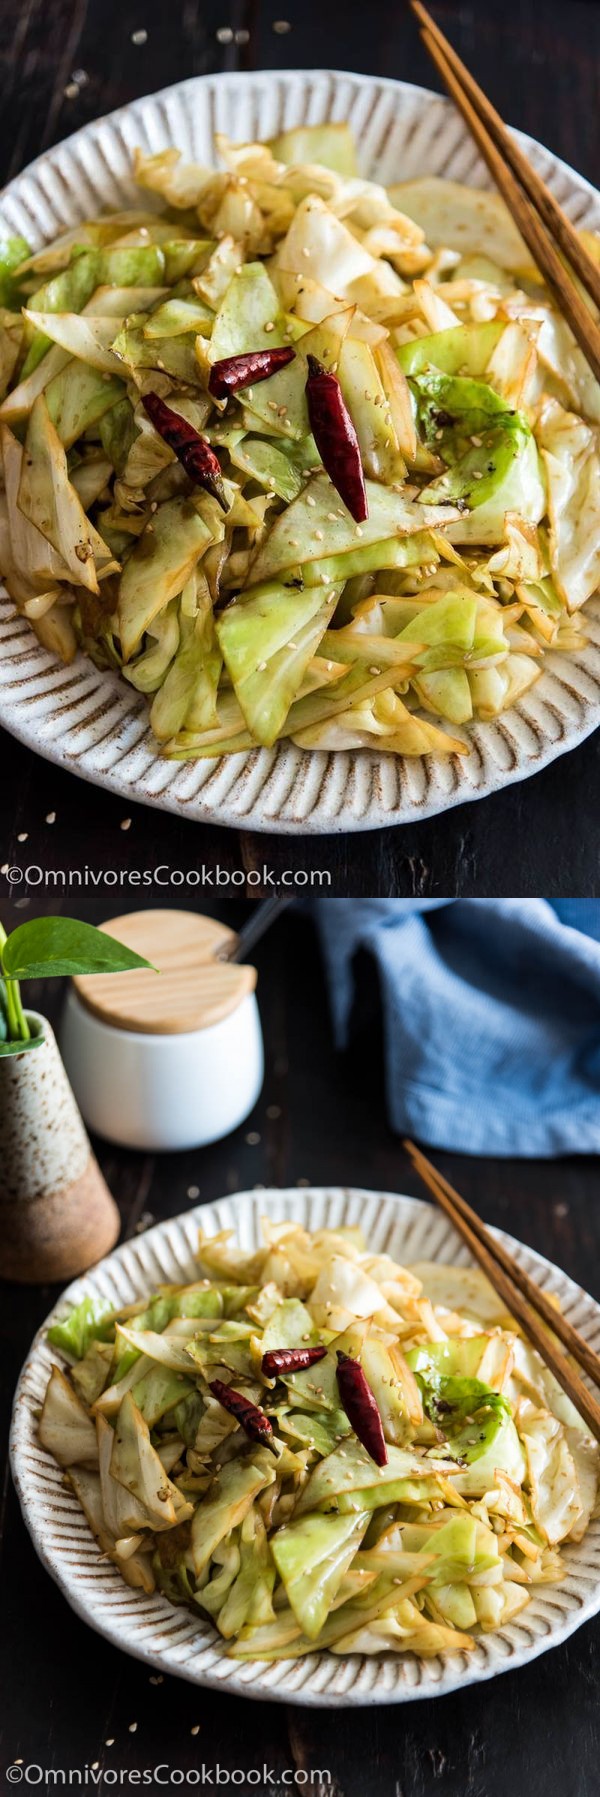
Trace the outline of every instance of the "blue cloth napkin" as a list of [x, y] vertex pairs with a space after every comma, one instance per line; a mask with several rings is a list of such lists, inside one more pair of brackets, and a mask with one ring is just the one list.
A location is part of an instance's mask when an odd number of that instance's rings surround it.
[[354, 956], [367, 950], [381, 997], [388, 1113], [393, 1128], [439, 1147], [492, 1156], [544, 1157], [600, 1151], [600, 900], [484, 899], [463, 900], [319, 899], [313, 907], [324, 953], [336, 1040], [340, 1047], [348, 1041], [355, 995]]

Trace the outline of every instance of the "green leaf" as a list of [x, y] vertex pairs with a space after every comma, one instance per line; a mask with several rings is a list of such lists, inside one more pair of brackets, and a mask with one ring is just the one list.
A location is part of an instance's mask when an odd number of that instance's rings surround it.
[[5, 976], [15, 979], [113, 972], [152, 966], [148, 961], [95, 926], [68, 918], [49, 917], [30, 920], [16, 928], [9, 936], [2, 952], [2, 965]]

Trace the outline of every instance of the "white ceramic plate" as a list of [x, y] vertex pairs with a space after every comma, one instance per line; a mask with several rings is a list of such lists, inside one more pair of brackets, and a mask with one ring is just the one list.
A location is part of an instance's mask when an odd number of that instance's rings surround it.
[[[523, 779], [584, 739], [600, 723], [600, 598], [587, 605], [590, 644], [575, 656], [548, 654], [543, 677], [525, 697], [498, 721], [471, 727], [469, 757], [409, 759], [373, 751], [307, 752], [287, 744], [212, 761], [173, 763], [160, 756], [148, 726], [145, 701], [114, 673], [101, 673], [81, 657], [69, 670], [43, 649], [0, 590], [0, 723], [39, 754], [122, 796], [208, 822], [282, 833], [343, 832], [411, 822]], [[224, 74], [193, 79], [136, 102], [83, 130], [45, 154], [11, 184], [0, 200], [0, 234], [19, 232], [36, 247], [97, 209], [131, 203], [135, 192], [130, 171], [132, 148], [156, 151], [173, 143], [189, 158], [212, 163], [215, 128], [239, 140], [267, 136], [292, 125], [347, 119], [357, 138], [363, 172], [385, 183], [426, 173], [438, 173], [482, 187], [491, 181], [453, 104], [428, 91], [402, 82], [313, 70], [276, 73]], [[588, 182], [522, 133], [518, 139], [576, 224], [600, 228], [600, 199]]]
[[[504, 1629], [480, 1638], [474, 1650], [420, 1661], [414, 1655], [342, 1658], [318, 1652], [296, 1661], [241, 1663], [226, 1657], [221, 1640], [207, 1621], [171, 1604], [159, 1594], [148, 1597], [130, 1590], [110, 1563], [103, 1562], [78, 1503], [65, 1486], [60, 1469], [38, 1443], [36, 1417], [53, 1361], [59, 1358], [46, 1342], [44, 1330], [65, 1305], [89, 1293], [106, 1297], [117, 1307], [142, 1297], [159, 1282], [188, 1281], [195, 1277], [194, 1260], [199, 1223], [211, 1233], [230, 1226], [244, 1246], [255, 1247], [260, 1239], [260, 1217], [293, 1218], [310, 1229], [360, 1223], [369, 1245], [406, 1263], [425, 1258], [468, 1265], [469, 1257], [443, 1215], [418, 1199], [344, 1188], [314, 1188], [239, 1194], [193, 1210], [123, 1245], [71, 1287], [35, 1339], [16, 1391], [11, 1442], [12, 1470], [26, 1523], [41, 1560], [79, 1616], [118, 1647], [162, 1671], [239, 1695], [320, 1707], [399, 1702], [446, 1693], [523, 1664], [563, 1640], [600, 1608], [600, 1517], [591, 1525], [582, 1543], [565, 1551], [566, 1577], [561, 1585], [539, 1587], [526, 1611]], [[564, 1313], [595, 1347], [600, 1350], [600, 1306], [551, 1263], [501, 1232], [496, 1232], [542, 1287], [559, 1296]]]

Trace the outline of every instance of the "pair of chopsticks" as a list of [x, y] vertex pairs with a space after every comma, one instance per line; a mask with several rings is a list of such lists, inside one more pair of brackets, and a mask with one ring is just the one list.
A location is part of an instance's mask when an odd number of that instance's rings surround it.
[[563, 312], [596, 378], [600, 380], [600, 325], [578, 289], [572, 270], [596, 306], [600, 307], [600, 271], [558, 202], [523, 154], [500, 117], [420, 0], [410, 0], [412, 10], [420, 24], [422, 40], [444, 83], [460, 111], [533, 258]]
[[412, 1141], [406, 1140], [403, 1144], [415, 1169], [457, 1231], [510, 1313], [518, 1320], [529, 1339], [571, 1400], [595, 1437], [600, 1441], [600, 1404], [584, 1383], [576, 1369], [561, 1351], [555, 1339], [559, 1338], [564, 1347], [595, 1384], [600, 1388], [600, 1357], [529, 1276], [508, 1251], [488, 1230], [477, 1214]]

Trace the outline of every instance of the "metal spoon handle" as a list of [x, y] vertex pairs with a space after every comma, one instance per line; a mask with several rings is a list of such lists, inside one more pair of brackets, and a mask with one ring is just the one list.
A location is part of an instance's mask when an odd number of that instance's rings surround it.
[[249, 953], [279, 915], [293, 902], [291, 896], [274, 895], [256, 906], [247, 922], [243, 925], [239, 933], [218, 952], [216, 958], [222, 961], [239, 962], [244, 961]]

